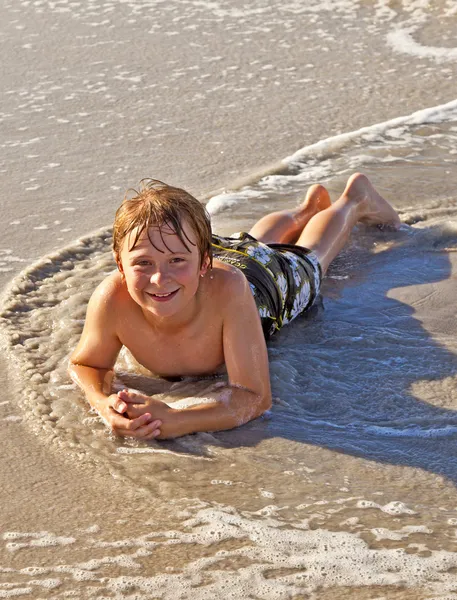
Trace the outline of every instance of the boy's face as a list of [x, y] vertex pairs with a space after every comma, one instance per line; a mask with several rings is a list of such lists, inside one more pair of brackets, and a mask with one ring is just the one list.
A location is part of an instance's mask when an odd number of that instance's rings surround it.
[[200, 276], [205, 274], [208, 268], [206, 259], [201, 267], [200, 255], [196, 242], [196, 236], [191, 228], [185, 220], [182, 225], [188, 249], [184, 245], [174, 231], [165, 224], [161, 228], [154, 226], [142, 232], [134, 248], [129, 251], [135, 234], [135, 230], [124, 240], [120, 256], [120, 267], [124, 275], [128, 291], [133, 300], [145, 310], [159, 317], [171, 317], [188, 307], [194, 298], [199, 286]]

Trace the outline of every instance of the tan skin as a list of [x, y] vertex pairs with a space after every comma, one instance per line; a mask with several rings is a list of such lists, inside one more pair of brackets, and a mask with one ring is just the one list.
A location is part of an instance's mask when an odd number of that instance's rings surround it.
[[[81, 339], [71, 358], [71, 374], [86, 393], [88, 400], [117, 434], [145, 439], [175, 437], [193, 432], [232, 428], [260, 415], [271, 406], [271, 398], [266, 347], [256, 307], [247, 281], [238, 269], [221, 263], [215, 264], [209, 275], [207, 258], [201, 261], [192, 229], [184, 222], [184, 231], [192, 244], [189, 253], [173, 231], [162, 227], [163, 242], [158, 227], [151, 227], [148, 232], [156, 247], [152, 245], [144, 231], [134, 249], [130, 251], [127, 239], [124, 243], [119, 260], [120, 272], [110, 275], [95, 291], [89, 303], [85, 326]], [[155, 399], [132, 393], [109, 394], [103, 384], [124, 344], [140, 363], [155, 374], [166, 377], [208, 375], [225, 363], [231, 389], [213, 403], [182, 410], [174, 409]], [[152, 294], [176, 293], [170, 300], [158, 301]], [[244, 344], [246, 334], [251, 344]]]
[[[143, 231], [133, 250], [125, 239], [119, 256], [115, 256], [120, 271], [106, 278], [95, 291], [89, 303], [83, 335], [70, 360], [70, 375], [84, 391], [89, 401], [117, 435], [145, 440], [172, 438], [194, 432], [230, 429], [258, 417], [271, 406], [271, 395], [267, 351], [259, 317], [248, 282], [240, 270], [215, 260], [210, 271], [208, 258], [199, 256], [195, 234], [188, 223], [183, 222], [184, 231], [191, 243], [188, 251], [173, 231], [164, 227], [151, 227], [148, 232]], [[284, 211], [267, 215], [254, 226], [250, 233], [260, 241], [294, 243], [313, 249], [319, 259], [324, 272], [345, 243], [353, 226], [358, 222], [399, 226], [399, 220], [394, 210], [374, 189], [366, 177], [357, 173], [351, 177], [341, 197], [332, 205], [326, 189], [318, 185], [311, 187], [303, 204], [294, 211]], [[184, 409], [174, 409], [154, 398], [126, 391], [111, 394], [112, 370], [123, 344], [127, 347], [140, 364], [161, 377], [210, 375], [225, 363], [230, 386], [213, 402]]]

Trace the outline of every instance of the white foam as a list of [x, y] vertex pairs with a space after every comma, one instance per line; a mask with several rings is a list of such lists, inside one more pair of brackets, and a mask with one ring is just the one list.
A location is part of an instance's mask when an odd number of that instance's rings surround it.
[[212, 197], [205, 206], [210, 215], [215, 215], [232, 207], [238, 204], [241, 200], [245, 200], [247, 198], [258, 198], [262, 196], [262, 192], [257, 192], [253, 190], [245, 189], [238, 193], [230, 193], [226, 192]]
[[99, 533], [100, 531], [100, 526], [98, 525], [92, 525], [85, 529], [84, 532], [89, 533]]
[[261, 489], [260, 491], [260, 495], [267, 498], [274, 499], [275, 498], [275, 494], [267, 490]]
[[360, 500], [356, 503], [357, 508], [375, 508], [380, 510], [385, 513], [392, 515], [403, 515], [401, 514], [413, 515], [417, 513], [406, 506], [403, 502], [397, 501], [393, 501], [383, 506], [372, 501], [366, 500]]
[[406, 428], [369, 425], [365, 427], [366, 432], [371, 432], [377, 435], [397, 437], [418, 438], [436, 438], [453, 436], [457, 431], [457, 426], [449, 425], [434, 428], [429, 426], [424, 428], [417, 426], [409, 426]]
[[52, 578], [54, 579], [49, 578], [51, 579], [37, 580], [32, 580], [28, 582], [29, 584], [42, 587], [49, 590], [54, 589], [58, 587], [62, 584], [62, 580], [57, 578]]
[[[195, 547], [205, 548], [204, 556], [175, 566], [168, 573], [150, 576], [143, 572], [103, 578], [105, 589], [121, 598], [134, 589], [138, 598], [159, 597], [165, 600], [214, 600], [252, 596], [273, 600], [309, 594], [315, 591], [348, 585], [355, 587], [376, 585], [406, 587], [406, 593], [418, 588], [428, 592], [448, 592], [454, 590], [455, 578], [450, 570], [457, 565], [457, 556], [452, 552], [430, 551], [430, 556], [422, 557], [396, 549], [372, 549], [355, 533], [306, 528], [301, 521], [290, 523], [291, 527], [284, 527], [280, 507], [273, 506], [257, 511], [244, 511], [241, 515], [231, 506], [208, 505], [195, 511], [186, 511], [191, 514], [178, 530], [158, 531], [154, 523], [152, 532], [141, 537], [108, 542], [110, 548], [136, 547], [149, 552], [153, 550], [166, 553], [169, 548], [179, 549], [188, 556]], [[430, 535], [431, 530], [422, 525], [410, 525], [399, 530], [401, 535]], [[393, 531], [391, 536], [386, 529], [379, 528], [375, 531], [381, 539], [398, 539]], [[220, 549], [220, 543], [231, 540], [230, 549]], [[134, 562], [138, 554], [122, 556]], [[227, 568], [235, 560], [238, 568]], [[66, 566], [67, 573], [77, 567]], [[420, 547], [425, 549], [425, 544], [419, 542]]]
[[235, 483], [233, 481], [227, 480], [221, 480], [215, 479], [210, 482], [213, 485], [222, 485], [231, 486]]
[[[239, 512], [232, 506], [199, 501], [180, 503], [181, 510], [174, 512], [180, 523], [164, 530], [154, 520], [145, 522], [143, 531], [131, 537], [116, 539], [110, 530], [107, 541], [105, 529], [95, 525], [80, 531], [76, 551], [94, 552], [97, 557], [101, 548], [109, 549], [109, 555], [74, 563], [66, 556], [64, 564], [60, 554], [54, 565], [48, 558], [46, 568], [32, 566], [20, 569], [0, 569], [12, 579], [17, 573], [19, 581], [0, 584], [1, 597], [8, 597], [19, 590], [38, 595], [37, 587], [52, 590], [62, 585], [62, 598], [68, 595], [62, 584], [71, 582], [90, 583], [92, 594], [98, 598], [134, 598], [138, 600], [155, 597], [165, 600], [222, 600], [252, 596], [271, 600], [308, 595], [340, 587], [393, 586], [408, 597], [418, 588], [428, 595], [440, 593], [440, 597], [455, 590], [455, 576], [453, 572], [457, 565], [457, 555], [453, 552], [429, 550], [427, 542], [435, 532], [426, 525], [414, 523], [396, 529], [383, 526], [368, 529], [377, 541], [387, 540], [398, 541], [414, 536], [414, 544], [407, 544], [411, 548], [427, 552], [426, 556], [405, 552], [403, 548], [386, 548], [374, 549], [360, 537], [361, 533], [326, 529], [325, 519], [331, 517], [333, 505], [347, 505], [340, 510], [354, 511], [349, 497], [330, 501], [322, 498], [308, 505], [311, 509], [303, 520], [284, 516], [287, 506], [269, 505], [257, 510]], [[187, 558], [184, 562], [176, 562], [164, 573], [151, 575], [140, 561], [143, 557], [153, 558], [153, 552], [165, 556], [170, 552]], [[390, 502], [383, 506], [371, 503], [385, 512], [387, 520], [397, 516], [393, 506], [404, 512], [405, 504]], [[40, 539], [45, 532], [20, 533], [6, 532], [6, 539]], [[340, 526], [359, 529], [363, 527], [363, 514], [345, 519]], [[320, 528], [310, 527], [310, 520], [321, 523]], [[229, 480], [216, 483], [230, 485]], [[24, 584], [26, 575], [32, 578]]]
[[181, 453], [172, 451], [172, 450], [156, 447], [150, 448], [152, 447], [144, 448], [127, 447], [123, 446], [116, 449], [116, 453], [121, 454], [159, 454], [174, 455], [183, 458], [183, 457], [188, 458], [199, 460], [212, 460], [207, 457]]
[[370, 530], [376, 538], [377, 542], [384, 539], [399, 541], [410, 536], [411, 534], [420, 533], [430, 534], [434, 531], [425, 526], [418, 525], [416, 526], [406, 526], [398, 530], [391, 530], [384, 528], [374, 528]]
[[412, 35], [416, 28], [412, 26], [408, 28], [399, 27], [393, 31], [388, 33], [387, 40], [392, 49], [398, 52], [411, 55], [420, 58], [430, 58], [440, 62], [447, 61], [455, 61], [457, 58], [457, 48], [435, 47], [425, 46], [415, 41]]
[[11, 598], [11, 597], [27, 595], [33, 592], [33, 588], [27, 587], [17, 587], [19, 588], [9, 589], [11, 590], [0, 589], [0, 598]]
[[327, 138], [316, 143], [305, 147], [283, 160], [287, 164], [301, 163], [305, 159], [312, 157], [320, 157], [327, 154], [340, 151], [351, 142], [362, 139], [368, 136], [372, 139], [384, 135], [392, 130], [396, 136], [399, 127], [431, 123], [438, 123], [457, 119], [457, 99], [447, 103], [416, 111], [408, 115], [397, 117], [393, 119], [367, 126], [351, 132], [341, 134]]
[[[250, 211], [255, 210], [255, 204], [251, 200], [258, 200], [276, 191], [288, 190], [293, 183], [301, 184], [322, 180], [335, 171], [335, 165], [327, 157], [339, 155], [352, 144], [371, 142], [375, 143], [384, 142], [387, 136], [391, 145], [409, 142], [412, 146], [412, 139], [409, 129], [416, 125], [447, 122], [457, 119], [457, 99], [447, 103], [427, 108], [402, 116], [355, 130], [329, 137], [304, 147], [282, 160], [280, 170], [289, 169], [286, 173], [265, 175], [255, 186], [246, 186], [235, 192], [226, 192], [213, 196], [205, 206], [212, 217], [226, 211], [234, 212], [235, 207], [248, 202]], [[351, 157], [347, 169], [356, 170], [366, 163], [387, 163], [396, 161], [399, 157], [389, 154], [381, 157], [377, 154], [360, 152], [356, 157]]]
[[9, 551], [14, 552], [23, 548], [38, 547], [65, 546], [73, 543], [77, 540], [72, 537], [57, 536], [51, 533], [45, 532], [35, 532], [31, 533], [15, 532], [6, 532], [2, 535], [4, 540], [18, 540], [31, 539], [31, 541], [16, 541], [7, 543], [6, 547]]

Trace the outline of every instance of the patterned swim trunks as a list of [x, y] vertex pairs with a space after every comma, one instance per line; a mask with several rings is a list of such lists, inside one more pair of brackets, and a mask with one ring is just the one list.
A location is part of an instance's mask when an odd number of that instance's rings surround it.
[[319, 294], [322, 277], [322, 270], [316, 255], [311, 250], [291, 244], [263, 244], [244, 231], [229, 237], [212, 236], [213, 258], [232, 265], [242, 270], [250, 285], [260, 316], [264, 333], [267, 339], [282, 327], [310, 308]]

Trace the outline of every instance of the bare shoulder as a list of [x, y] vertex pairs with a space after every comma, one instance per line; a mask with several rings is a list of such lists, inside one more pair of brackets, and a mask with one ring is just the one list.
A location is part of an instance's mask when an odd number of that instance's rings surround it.
[[95, 307], [100, 305], [109, 310], [116, 307], [119, 304], [126, 301], [129, 296], [125, 285], [119, 272], [114, 272], [108, 276], [97, 286], [92, 295], [89, 303]]
[[117, 316], [126, 311], [131, 302], [127, 289], [119, 273], [115, 272], [106, 277], [95, 289], [89, 301], [86, 317], [86, 328], [100, 327], [106, 330], [104, 331], [117, 329]]
[[238, 304], [243, 301], [246, 296], [250, 298], [251, 294], [249, 284], [245, 276], [241, 270], [231, 265], [215, 260], [212, 272], [211, 273], [214, 290], [213, 292], [217, 300], [219, 306], [224, 306]]
[[217, 261], [214, 261], [213, 269], [211, 274], [213, 286], [212, 295], [212, 300], [218, 308], [221, 313], [227, 313], [227, 311], [231, 311], [255, 305], [249, 283], [244, 274], [240, 269], [231, 265]]

